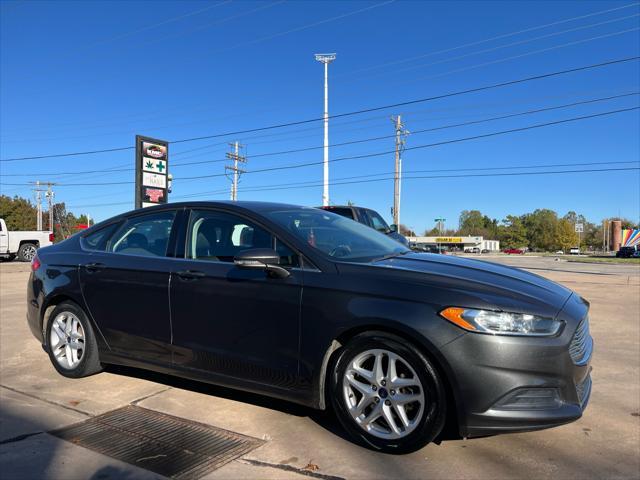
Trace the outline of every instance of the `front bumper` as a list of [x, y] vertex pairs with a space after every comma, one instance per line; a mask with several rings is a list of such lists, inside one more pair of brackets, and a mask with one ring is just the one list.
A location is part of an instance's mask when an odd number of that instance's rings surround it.
[[588, 303], [573, 293], [557, 317], [566, 323], [557, 337], [518, 337], [467, 333], [446, 346], [442, 352], [454, 374], [461, 435], [465, 437], [476, 437], [508, 432], [517, 432], [543, 429], [569, 423], [580, 418], [588, 403], [591, 391], [590, 365], [593, 343], [588, 330]]

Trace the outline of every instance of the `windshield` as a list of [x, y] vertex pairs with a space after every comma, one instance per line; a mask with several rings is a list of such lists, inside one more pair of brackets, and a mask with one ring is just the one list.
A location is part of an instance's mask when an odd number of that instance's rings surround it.
[[357, 222], [326, 211], [308, 208], [270, 212], [265, 215], [289, 231], [298, 238], [317, 250], [335, 259], [354, 262], [367, 262], [385, 257], [398, 255], [410, 252], [406, 247], [385, 235]]

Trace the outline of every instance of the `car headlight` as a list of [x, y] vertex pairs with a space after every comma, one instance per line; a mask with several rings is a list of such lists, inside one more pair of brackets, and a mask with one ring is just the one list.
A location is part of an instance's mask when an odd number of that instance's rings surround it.
[[462, 328], [469, 331], [499, 335], [542, 336], [553, 336], [560, 330], [562, 322], [556, 319], [527, 314], [474, 309], [468, 309], [457, 307], [448, 307], [439, 313], [442, 317]]

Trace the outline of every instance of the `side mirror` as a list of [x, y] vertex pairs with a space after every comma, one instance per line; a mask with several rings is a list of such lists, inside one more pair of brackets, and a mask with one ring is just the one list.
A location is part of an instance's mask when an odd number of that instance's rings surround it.
[[234, 263], [238, 268], [245, 269], [252, 269], [265, 270], [270, 274], [278, 278], [287, 278], [290, 274], [287, 270], [279, 266], [280, 257], [275, 250], [266, 248], [257, 248], [253, 249], [244, 250], [234, 257]]
[[395, 224], [391, 224], [389, 227], [390, 231], [393, 232], [398, 232], [398, 226]]

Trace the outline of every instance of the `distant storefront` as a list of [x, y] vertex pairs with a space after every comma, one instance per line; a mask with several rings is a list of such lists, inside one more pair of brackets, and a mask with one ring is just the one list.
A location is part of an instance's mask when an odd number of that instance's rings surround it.
[[417, 236], [415, 237], [408, 237], [409, 242], [421, 247], [433, 247], [435, 246], [444, 247], [448, 250], [455, 251], [473, 251], [473, 249], [486, 250], [491, 252], [500, 250], [499, 240], [486, 240], [481, 236]]

